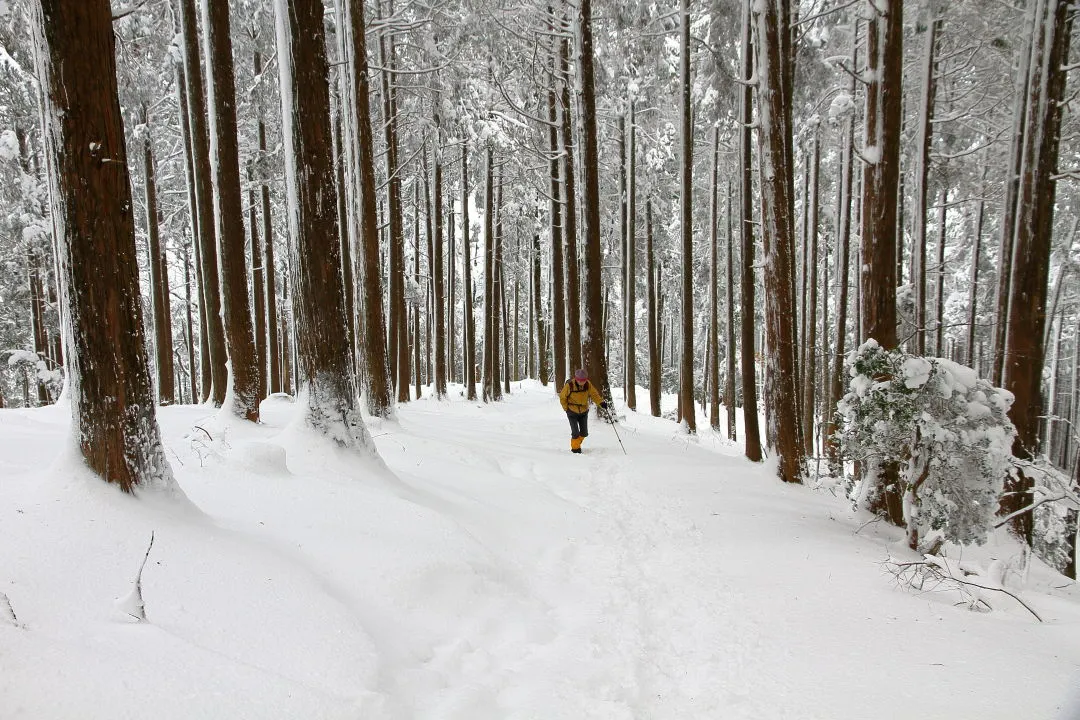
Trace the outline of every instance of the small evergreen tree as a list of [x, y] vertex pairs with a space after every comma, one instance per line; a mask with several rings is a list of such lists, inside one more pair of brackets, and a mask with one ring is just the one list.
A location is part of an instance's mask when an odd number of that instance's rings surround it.
[[[1007, 414], [1013, 399], [1011, 394], [977, 377], [972, 369], [942, 358], [926, 358], [883, 348], [871, 338], [848, 358], [849, 391], [838, 405], [843, 457], [849, 460], [876, 459], [865, 467], [875, 468], [892, 461], [900, 466], [899, 482], [909, 546], [916, 550], [921, 540], [941, 539], [960, 544], [982, 544], [993, 524], [1004, 479], [1014, 467], [1011, 449], [1016, 431]], [[856, 490], [856, 500], [862, 504], [884, 490], [872, 468]]]

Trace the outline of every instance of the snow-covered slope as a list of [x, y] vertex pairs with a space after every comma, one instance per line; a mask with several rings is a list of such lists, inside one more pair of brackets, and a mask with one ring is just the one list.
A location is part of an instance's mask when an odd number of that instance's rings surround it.
[[[524, 382], [501, 404], [466, 403], [456, 387], [447, 403], [425, 399], [400, 407], [398, 421], [370, 425], [386, 465], [340, 451], [290, 425], [294, 405], [283, 397], [264, 403], [264, 426], [225, 422], [204, 408], [172, 407], [159, 412], [170, 459], [190, 503], [148, 496], [129, 498], [89, 476], [63, 447], [68, 418], [62, 409], [0, 411], [0, 592], [8, 597], [17, 621], [6, 620], [0, 597], [0, 719], [178, 718], [535, 719], [934, 718], [1080, 718], [1080, 592], [1068, 580], [1035, 566], [1022, 593], [1044, 624], [1001, 593], [984, 593], [994, 612], [971, 612], [951, 593], [901, 591], [881, 564], [889, 554], [909, 559], [898, 533], [874, 523], [828, 491], [784, 486], [711, 431], [689, 440], [672, 422], [630, 413], [620, 427], [626, 456], [610, 427], [596, 424], [581, 456], [569, 454], [567, 425], [551, 389]], [[148, 622], [135, 622], [115, 600], [127, 596], [152, 534], [155, 539], [141, 583]], [[964, 551], [967, 561], [1012, 560], [1016, 548], [1001, 538], [995, 546]]]

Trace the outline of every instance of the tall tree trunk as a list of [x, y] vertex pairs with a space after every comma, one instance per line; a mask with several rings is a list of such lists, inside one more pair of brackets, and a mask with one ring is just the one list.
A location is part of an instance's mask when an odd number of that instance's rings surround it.
[[321, 0], [276, 0], [277, 36], [290, 233], [295, 249], [292, 270], [295, 284], [293, 297], [300, 379], [306, 424], [341, 446], [376, 455], [375, 447], [363, 422], [357, 398], [357, 382], [346, 333], [345, 303], [341, 280], [341, 252], [332, 160], [326, 152], [333, 131], [330, 108], [323, 6]]
[[501, 350], [503, 329], [502, 317], [504, 297], [503, 272], [503, 204], [504, 180], [501, 170], [495, 189], [495, 203], [493, 211], [494, 229], [492, 244], [493, 262], [491, 268], [492, 298], [491, 331], [491, 400], [502, 400], [503, 389], [500, 383], [505, 355]]
[[[267, 321], [267, 362], [269, 366], [268, 389], [270, 393], [279, 393], [283, 391], [281, 376], [281, 355], [279, 347], [279, 326], [277, 296], [277, 280], [275, 260], [272, 216], [269, 187], [263, 172], [260, 184], [262, 231], [259, 254], [264, 271], [265, 303], [265, 313]], [[262, 114], [263, 110], [260, 105], [258, 124], [258, 138], [259, 158], [264, 157], [267, 151], [265, 124]], [[253, 68], [257, 77], [262, 73], [262, 55], [256, 50], [253, 59]]]
[[975, 359], [975, 338], [977, 323], [978, 309], [979, 266], [981, 257], [982, 235], [984, 219], [986, 184], [986, 178], [989, 164], [984, 162], [980, 181], [978, 197], [976, 204], [975, 218], [969, 281], [968, 316], [968, 328], [966, 354], [965, 362], [978, 372]]
[[[37, 252], [27, 248], [28, 281], [30, 297], [32, 335], [33, 337], [34, 352], [40, 361], [45, 361], [48, 356], [48, 340], [44, 317], [45, 313], [45, 294], [42, 276], [41, 261]], [[48, 391], [45, 383], [38, 378], [35, 371], [35, 384], [37, 392], [37, 400], [39, 407], [49, 403]]]
[[[1018, 430], [1012, 453], [1023, 460], [1034, 459], [1038, 454], [1039, 419], [1042, 414], [1042, 373], [1045, 357], [1046, 300], [1053, 224], [1062, 100], [1064, 93], [1071, 25], [1071, 3], [1054, 0], [1037, 0], [1029, 6], [1029, 24], [1034, 28], [1023, 135], [1013, 141], [1023, 143], [1013, 151], [1024, 159], [1020, 167], [1005, 343], [1003, 387], [1015, 396], [1009, 415]], [[1011, 514], [1031, 504], [1033, 479], [1021, 472], [1018, 477], [1007, 477], [1001, 507], [1003, 514]], [[1012, 531], [1031, 544], [1034, 515], [1029, 511], [1018, 515], [1011, 522]]]
[[938, 357], [946, 357], [944, 345], [944, 292], [945, 270], [944, 266], [945, 258], [946, 226], [948, 199], [948, 188], [943, 184], [941, 191], [941, 200], [938, 210], [937, 228], [938, 232], [936, 278], [936, 294], [935, 309], [936, 313], [935, 332], [935, 351]]
[[625, 335], [627, 388], [625, 398], [627, 409], [636, 411], [636, 383], [637, 377], [636, 298], [637, 256], [636, 243], [637, 222], [636, 187], [636, 135], [635, 102], [631, 100], [629, 109], [627, 174], [628, 184], [626, 251], [627, 256], [625, 285], [626, 289], [626, 331]]
[[233, 59], [228, 3], [202, 2], [202, 19], [206, 38], [205, 53], [208, 79], [207, 92], [215, 229], [219, 247], [219, 262], [222, 297], [222, 313], [225, 329], [233, 406], [230, 411], [254, 423], [259, 421], [260, 387], [260, 370], [255, 346], [248, 283], [239, 163]]
[[750, 461], [759, 462], [762, 458], [759, 424], [755, 359], [756, 308], [755, 293], [756, 282], [754, 265], [755, 247], [753, 216], [751, 140], [751, 121], [753, 62], [754, 50], [751, 20], [751, 0], [744, 0], [742, 11], [740, 74], [743, 84], [739, 99], [740, 214], [739, 219], [742, 264], [741, 273], [741, 306], [740, 353], [744, 419], [745, 455]]
[[[559, 61], [561, 43], [555, 34], [554, 20], [548, 25], [552, 35], [551, 61], [552, 71], [547, 101], [549, 127], [548, 132], [550, 160], [550, 237], [552, 249], [552, 308], [554, 379], [556, 388], [561, 389], [574, 368], [567, 369], [568, 345], [567, 335], [566, 276], [568, 269], [564, 256], [564, 233], [563, 204], [560, 200], [561, 187], [565, 187], [559, 171], [563, 165], [560, 153], [560, 131], [556, 85], [558, 81]], [[550, 5], [547, 10], [554, 18], [554, 9]]]
[[582, 342], [583, 358], [588, 367], [590, 381], [609, 404], [611, 397], [606, 359], [604, 355], [604, 334], [601, 324], [603, 313], [603, 287], [602, 276], [599, 177], [598, 172], [599, 164], [596, 115], [591, 0], [580, 0], [580, 17], [579, 26], [581, 46], [580, 72], [582, 112], [581, 121], [583, 146], [582, 161], [584, 172], [584, 221], [586, 306]]
[[658, 285], [656, 272], [653, 231], [652, 199], [650, 195], [646, 200], [646, 252], [647, 286], [647, 316], [649, 359], [649, 378], [650, 412], [655, 417], [661, 417], [661, 367], [658, 307]]
[[815, 403], [817, 388], [816, 374], [817, 366], [817, 314], [818, 292], [818, 245], [820, 154], [820, 139], [819, 130], [815, 128], [812, 141], [812, 149], [809, 161], [810, 170], [807, 207], [807, 244], [809, 264], [806, 280], [808, 297], [805, 315], [806, 332], [804, 340], [805, 354], [805, 367], [803, 373], [803, 440], [805, 453], [809, 456], [814, 455], [814, 432], [816, 409]]
[[256, 207], [254, 182], [248, 188], [249, 221], [248, 226], [252, 264], [252, 294], [254, 310], [255, 358], [258, 369], [258, 396], [261, 400], [267, 396], [267, 367], [266, 334], [267, 327], [265, 293], [265, 266], [261, 258], [261, 244]]
[[447, 387], [445, 311], [445, 293], [443, 259], [443, 227], [444, 223], [442, 195], [442, 152], [441, 123], [437, 112], [435, 118], [435, 134], [433, 156], [433, 200], [432, 205], [433, 219], [433, 251], [432, 264], [433, 276], [434, 328], [435, 348], [434, 373], [435, 397], [441, 399], [446, 397]]
[[680, 82], [681, 122], [680, 170], [681, 176], [680, 203], [681, 255], [682, 266], [681, 270], [681, 318], [680, 399], [681, 417], [690, 433], [696, 433], [696, 417], [693, 399], [694, 382], [693, 286], [693, 213], [692, 209], [693, 171], [693, 136], [690, 65], [690, 27], [689, 0], [681, 0]]
[[934, 115], [937, 65], [936, 56], [936, 40], [943, 23], [938, 2], [932, 0], [928, 10], [930, 16], [926, 32], [923, 56], [921, 60], [922, 84], [920, 96], [920, 113], [918, 118], [916, 145], [918, 150], [914, 193], [915, 197], [913, 211], [914, 219], [913, 256], [915, 288], [915, 355], [926, 356], [926, 335], [927, 329], [926, 306], [926, 262], [928, 195], [928, 181], [932, 140], [932, 119]]
[[533, 274], [532, 294], [533, 312], [536, 331], [537, 359], [537, 374], [542, 385], [546, 387], [549, 381], [550, 369], [548, 362], [547, 330], [543, 312], [542, 299], [542, 283], [540, 235], [536, 233], [533, 239]]
[[[867, 42], [867, 72], [870, 79], [866, 99], [864, 156], [869, 151], [870, 157], [863, 169], [862, 250], [861, 297], [863, 338], [876, 340], [884, 350], [897, 348], [896, 309], [896, 220], [900, 156], [902, 57], [902, 4], [893, 2], [882, 10], [874, 9], [868, 21]], [[904, 520], [897, 465], [886, 464], [879, 475], [878, 488], [869, 494], [872, 508], [880, 512], [885, 511], [892, 522], [902, 526]]]
[[184, 250], [184, 260], [186, 337], [188, 367], [190, 386], [190, 402], [195, 405], [199, 400], [199, 389], [196, 377], [196, 370], [194, 344], [194, 330], [192, 308], [191, 254], [190, 246], [185, 241]]
[[[575, 175], [575, 156], [572, 123], [571, 87], [572, 83], [569, 65], [570, 41], [565, 38], [561, 44], [559, 72], [562, 78], [561, 107], [561, 147], [563, 163], [562, 169], [564, 208], [564, 237], [566, 278], [565, 291], [565, 308], [567, 316], [567, 351], [568, 365], [567, 374], [571, 375], [583, 365], [579, 271], [579, 260], [577, 236], [577, 205]], [[564, 0], [567, 14], [565, 18], [567, 26], [571, 26], [569, 0]]]
[[483, 363], [483, 400], [487, 402], [493, 400], [496, 371], [494, 356], [494, 346], [493, 330], [495, 321], [494, 296], [494, 224], [493, 217], [495, 204], [494, 199], [494, 184], [493, 151], [490, 144], [486, 149], [483, 233], [484, 241], [484, 330]]
[[362, 336], [366, 386], [365, 396], [369, 412], [374, 416], [387, 417], [393, 413], [393, 402], [390, 384], [386, 341], [386, 323], [382, 300], [382, 281], [379, 271], [379, 243], [373, 136], [371, 127], [364, 9], [361, 0], [343, 0], [348, 28], [349, 49], [347, 56], [350, 77], [352, 85], [350, 94], [355, 117], [353, 138], [354, 156], [359, 163], [360, 199], [360, 279], [362, 291], [361, 305], [363, 309]]
[[[842, 397], [848, 321], [850, 250], [852, 215], [854, 168], [854, 113], [848, 113], [843, 123], [843, 144], [840, 166], [839, 193], [837, 217], [837, 270], [836, 274], [838, 290], [835, 351], [826, 405], [828, 418], [825, 434], [831, 473], [838, 475], [843, 472], [839, 452], [839, 444], [836, 436], [835, 405]], [[853, 68], [857, 56], [858, 24], [852, 29], [851, 60]], [[856, 87], [853, 77], [849, 89], [853, 98]]]
[[153, 312], [157, 377], [158, 400], [163, 406], [176, 403], [173, 364], [173, 347], [170, 322], [171, 310], [167, 279], [167, 268], [162, 261], [164, 251], [159, 233], [155, 167], [146, 104], [141, 105], [141, 121], [144, 127], [142, 139], [144, 185], [148, 252], [150, 259], [149, 267], [151, 303]]
[[771, 374], [769, 384], [773, 392], [766, 392], [769, 421], [773, 428], [779, 460], [778, 475], [784, 482], [801, 482], [804, 456], [797, 381], [796, 310], [794, 293], [794, 240], [791, 211], [792, 205], [793, 175], [789, 160], [792, 156], [792, 129], [785, 108], [791, 101], [784, 89], [790, 86], [791, 65], [783, 51], [785, 38], [789, 36], [789, 16], [783, 12], [785, 0], [768, 0], [756, 6], [759, 116], [758, 129], [762, 191], [762, 217], [765, 243], [766, 317]]
[[719, 372], [719, 308], [718, 289], [719, 283], [718, 244], [719, 222], [718, 210], [719, 172], [719, 128], [714, 126], [710, 199], [710, 273], [709, 296], [709, 330], [707, 334], [709, 363], [707, 375], [710, 393], [710, 427], [714, 430], [720, 430], [719, 415], [720, 395]]
[[[422, 387], [421, 342], [420, 329], [421, 301], [419, 296], [413, 299], [413, 344], [414, 376], [417, 400], [421, 397]], [[417, 294], [422, 286], [421, 269], [420, 218], [419, 181], [413, 181], [414, 221], [414, 279]], [[474, 395], [471, 399], [475, 399]]]
[[139, 488], [156, 488], [181, 496], [165, 455], [154, 410], [154, 397], [140, 299], [132, 197], [116, 81], [115, 42], [108, 0], [87, 0], [75, 3], [58, 0], [39, 0], [34, 5], [33, 28], [42, 105], [44, 144], [49, 161], [53, 227], [55, 231], [66, 332], [73, 435], [89, 468], [127, 493]]
[[726, 333], [726, 366], [724, 397], [726, 412], [727, 436], [730, 441], [737, 440], [736, 421], [736, 345], [734, 299], [734, 235], [732, 223], [732, 186], [729, 178], [725, 195], [726, 201], [726, 281], [725, 285]]
[[229, 381], [227, 366], [227, 348], [221, 309], [222, 305], [212, 183], [212, 173], [207, 125], [208, 109], [204, 94], [203, 73], [200, 61], [197, 25], [193, 0], [179, 0], [180, 18], [187, 103], [197, 215], [196, 232], [200, 247], [199, 256], [202, 294], [201, 313], [206, 322], [211, 386], [210, 398], [218, 408], [224, 404]]
[[[339, 244], [341, 248], [342, 266], [342, 280], [347, 328], [347, 340], [355, 363], [358, 338], [356, 330], [358, 315], [358, 307], [355, 289], [353, 241], [350, 231], [349, 208], [353, 206], [349, 201], [350, 184], [348, 178], [355, 178], [355, 173], [347, 172], [347, 167], [355, 167], [355, 161], [348, 147], [345, 116], [348, 112], [347, 90], [341, 93], [336, 114], [332, 113], [334, 131], [333, 135], [334, 145], [333, 152], [336, 182], [335, 186], [339, 221]], [[339, 67], [340, 76], [347, 76], [343, 68]]]
[[468, 155], [466, 142], [462, 142], [461, 153], [462, 229], [464, 298], [463, 303], [464, 321], [463, 364], [467, 400], [476, 401], [476, 363], [474, 297], [472, 282], [472, 260], [471, 256], [472, 238], [469, 211]]

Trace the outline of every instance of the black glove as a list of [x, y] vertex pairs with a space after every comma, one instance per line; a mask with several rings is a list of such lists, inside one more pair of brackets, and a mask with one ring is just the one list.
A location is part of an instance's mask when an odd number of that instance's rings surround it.
[[608, 402], [604, 401], [599, 406], [601, 410], [608, 410], [609, 406]]

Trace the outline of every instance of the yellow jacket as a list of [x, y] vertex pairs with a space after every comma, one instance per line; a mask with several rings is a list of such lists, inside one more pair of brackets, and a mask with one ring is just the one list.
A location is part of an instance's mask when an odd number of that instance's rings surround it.
[[583, 414], [588, 412], [588, 404], [590, 397], [598, 407], [603, 401], [600, 394], [587, 379], [583, 385], [577, 383], [574, 379], [570, 379], [564, 385], [559, 394], [561, 405], [565, 411]]

